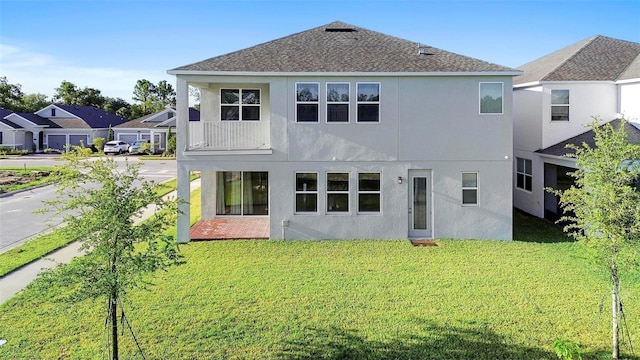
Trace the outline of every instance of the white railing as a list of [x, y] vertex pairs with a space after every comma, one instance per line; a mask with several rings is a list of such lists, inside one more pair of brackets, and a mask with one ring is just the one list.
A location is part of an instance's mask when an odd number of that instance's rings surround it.
[[189, 146], [188, 150], [237, 150], [270, 149], [270, 135], [269, 122], [265, 121], [201, 121], [193, 122], [189, 122]]

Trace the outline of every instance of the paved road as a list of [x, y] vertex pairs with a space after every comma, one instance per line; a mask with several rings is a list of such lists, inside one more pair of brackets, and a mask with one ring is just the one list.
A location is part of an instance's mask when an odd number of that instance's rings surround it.
[[[50, 230], [52, 226], [56, 226], [60, 224], [62, 216], [53, 217], [49, 214], [33, 214], [34, 211], [43, 207], [43, 201], [54, 199], [57, 195], [53, 186], [47, 186], [0, 198], [0, 253], [17, 246], [35, 236]], [[176, 177], [176, 160], [155, 160], [151, 161], [144, 161], [139, 174], [145, 179], [160, 182]], [[29, 156], [14, 159], [0, 160], [0, 166], [18, 166], [22, 167], [51, 166], [62, 163], [49, 156]], [[114, 159], [124, 168], [125, 161], [138, 162], [138, 158], [131, 156], [115, 156]]]

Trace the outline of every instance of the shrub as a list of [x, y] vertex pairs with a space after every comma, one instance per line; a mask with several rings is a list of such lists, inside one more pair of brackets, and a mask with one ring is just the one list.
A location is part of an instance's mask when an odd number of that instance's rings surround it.
[[0, 147], [0, 155], [24, 155], [28, 154], [29, 150], [15, 149], [7, 147]]
[[97, 151], [102, 151], [104, 147], [105, 139], [105, 138], [100, 137], [96, 137], [95, 139], [94, 137], [93, 144], [99, 150]]

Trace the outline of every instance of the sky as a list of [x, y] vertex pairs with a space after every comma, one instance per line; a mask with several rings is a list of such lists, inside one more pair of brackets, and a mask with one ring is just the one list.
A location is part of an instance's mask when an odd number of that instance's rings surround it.
[[6, 76], [9, 83], [22, 85], [23, 93], [41, 93], [51, 97], [62, 81], [69, 81], [82, 88], [87, 87], [101, 90], [103, 96], [118, 97], [130, 102], [136, 81], [144, 78], [154, 83], [164, 79], [175, 85], [175, 79], [167, 70], [238, 50], [333, 22], [339, 21], [456, 53], [515, 68], [557, 50], [592, 36], [601, 35], [640, 43], [640, 0], [449, 0], [394, 1], [388, 0], [242, 1], [192, 0], [0, 0], [0, 76]]

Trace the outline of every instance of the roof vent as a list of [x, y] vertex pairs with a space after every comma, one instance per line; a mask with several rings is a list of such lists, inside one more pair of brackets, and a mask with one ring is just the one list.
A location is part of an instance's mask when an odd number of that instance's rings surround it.
[[418, 55], [436, 55], [432, 52], [428, 51], [428, 47], [424, 46], [423, 46], [420, 44], [418, 44]]
[[347, 33], [352, 32], [356, 32], [357, 30], [353, 28], [325, 28], [325, 32], [345, 32]]

